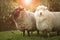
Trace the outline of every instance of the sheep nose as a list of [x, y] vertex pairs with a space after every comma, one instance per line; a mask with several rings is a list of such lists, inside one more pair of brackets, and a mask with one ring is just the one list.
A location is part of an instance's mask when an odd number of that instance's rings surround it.
[[40, 15], [42, 15], [42, 12], [40, 12]]

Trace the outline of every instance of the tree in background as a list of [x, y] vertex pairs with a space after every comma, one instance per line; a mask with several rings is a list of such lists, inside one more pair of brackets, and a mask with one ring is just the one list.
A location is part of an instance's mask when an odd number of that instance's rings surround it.
[[47, 0], [48, 2], [48, 4], [49, 10], [54, 11], [60, 11], [60, 0]]
[[11, 30], [12, 29], [16, 29], [15, 26], [14, 22], [13, 21], [10, 17], [11, 13], [11, 9], [12, 11], [15, 6], [13, 5], [16, 5], [16, 1], [14, 0], [0, 0], [0, 31]]

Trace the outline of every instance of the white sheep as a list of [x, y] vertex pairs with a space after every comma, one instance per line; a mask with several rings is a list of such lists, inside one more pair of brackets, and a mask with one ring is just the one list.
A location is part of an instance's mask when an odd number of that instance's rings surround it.
[[28, 11], [23, 8], [19, 8], [21, 7], [18, 8], [13, 11], [13, 17], [14, 15], [13, 19], [14, 17], [14, 21], [16, 25], [17, 29], [18, 29], [23, 32], [23, 37], [25, 34], [25, 30], [27, 30], [29, 36], [29, 31], [36, 31], [36, 22], [34, 17], [33, 12]]
[[53, 24], [54, 28], [53, 26], [53, 31], [56, 31], [59, 36], [60, 30], [60, 12], [52, 12], [55, 17], [53, 20]]
[[35, 12], [34, 17], [35, 15], [37, 29], [42, 32], [47, 32], [48, 37], [49, 36], [49, 32], [51, 32], [53, 28], [53, 23], [55, 16], [48, 10], [46, 6], [40, 5], [42, 6], [38, 6]]

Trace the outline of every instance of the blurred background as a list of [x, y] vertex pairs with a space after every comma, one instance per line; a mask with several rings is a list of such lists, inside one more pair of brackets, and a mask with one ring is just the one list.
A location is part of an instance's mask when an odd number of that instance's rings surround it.
[[21, 5], [22, 6], [28, 10], [33, 11], [35, 11], [37, 6], [42, 5], [43, 5], [47, 6], [50, 11], [57, 11], [55, 12], [60, 11], [60, 0], [0, 0], [0, 31], [15, 30], [16, 30], [16, 28], [15, 24], [11, 18], [10, 19], [11, 12], [14, 8]]

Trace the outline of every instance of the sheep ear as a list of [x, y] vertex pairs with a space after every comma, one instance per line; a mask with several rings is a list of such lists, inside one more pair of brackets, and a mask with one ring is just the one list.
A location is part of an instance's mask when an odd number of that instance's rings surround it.
[[42, 15], [42, 12], [40, 12], [40, 15]]

